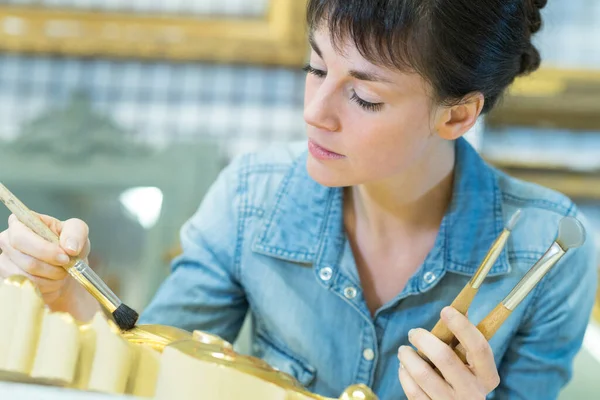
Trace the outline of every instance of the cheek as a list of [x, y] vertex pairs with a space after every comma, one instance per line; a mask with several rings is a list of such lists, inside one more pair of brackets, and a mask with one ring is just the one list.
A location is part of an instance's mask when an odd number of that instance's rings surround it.
[[352, 143], [355, 164], [360, 164], [363, 169], [373, 169], [395, 170], [410, 163], [420, 152], [427, 142], [430, 135], [428, 114], [419, 109], [412, 108], [402, 111], [394, 110], [384, 111], [381, 115], [373, 114], [366, 117], [357, 116], [351, 120], [352, 134], [347, 136], [355, 138]]
[[427, 139], [429, 135], [428, 122], [426, 116], [422, 115], [415, 110], [408, 112], [397, 112], [391, 110], [380, 115], [376, 114], [358, 115], [352, 117], [349, 125], [354, 132], [351, 136], [357, 139], [356, 147], [359, 151], [362, 146], [368, 145], [370, 147], [378, 150], [378, 152], [393, 152], [397, 153], [403, 149], [410, 148]]

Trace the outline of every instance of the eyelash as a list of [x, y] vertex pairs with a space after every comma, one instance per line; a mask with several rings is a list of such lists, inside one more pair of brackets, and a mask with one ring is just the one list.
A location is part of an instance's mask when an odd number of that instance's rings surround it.
[[[383, 103], [371, 103], [364, 100], [357, 95], [356, 92], [353, 92], [351, 100], [358, 104], [360, 107], [368, 111], [375, 112], [379, 111], [383, 108]], [[321, 79], [326, 77], [326, 72], [321, 70], [316, 69], [309, 65], [307, 65], [302, 69], [306, 72], [316, 76]]]
[[351, 100], [358, 104], [359, 106], [368, 111], [375, 112], [377, 112], [381, 110], [383, 106], [383, 103], [371, 103], [366, 101], [361, 98], [354, 92], [351, 98]]

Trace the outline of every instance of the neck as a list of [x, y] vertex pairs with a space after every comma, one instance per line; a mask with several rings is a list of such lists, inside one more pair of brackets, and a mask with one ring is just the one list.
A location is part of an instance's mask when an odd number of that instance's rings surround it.
[[345, 204], [347, 220], [346, 227], [351, 235], [359, 225], [362, 232], [366, 231], [371, 239], [379, 240], [404, 234], [408, 235], [433, 230], [437, 231], [451, 201], [455, 158], [455, 147], [453, 142], [442, 142], [435, 148], [431, 148], [424, 153], [419, 162], [399, 175], [383, 180], [352, 187], [346, 189], [347, 200]]

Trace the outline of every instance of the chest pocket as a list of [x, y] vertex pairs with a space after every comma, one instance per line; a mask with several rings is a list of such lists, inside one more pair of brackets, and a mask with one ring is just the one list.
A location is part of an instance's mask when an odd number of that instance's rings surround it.
[[288, 350], [283, 348], [283, 346], [275, 344], [274, 341], [261, 332], [257, 332], [255, 338], [254, 348], [256, 356], [262, 359], [274, 368], [291, 376], [300, 382], [303, 387], [309, 389], [316, 376], [316, 372], [315, 368], [311, 366]]

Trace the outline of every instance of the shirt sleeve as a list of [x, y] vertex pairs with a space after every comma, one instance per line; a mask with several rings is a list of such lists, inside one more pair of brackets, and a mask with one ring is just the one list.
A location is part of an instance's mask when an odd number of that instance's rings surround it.
[[173, 260], [171, 274], [161, 286], [153, 299], [140, 318], [140, 324], [161, 324], [180, 328], [189, 331], [198, 330], [217, 335], [233, 343], [241, 329], [248, 307], [244, 290], [238, 279], [237, 253], [240, 240], [237, 198], [239, 161], [236, 160], [222, 172], [207, 193], [197, 211], [183, 226], [180, 233], [182, 254]]
[[[530, 306], [523, 322], [510, 345], [500, 365], [501, 384], [496, 391], [495, 399], [511, 399], [543, 400], [556, 399], [563, 388], [571, 379], [573, 359], [581, 348], [584, 336], [594, 302], [598, 283], [597, 272], [598, 264], [592, 231], [588, 229], [586, 243], [580, 248], [569, 251], [540, 284], [534, 293], [536, 297]], [[582, 216], [577, 217], [585, 222]]]

